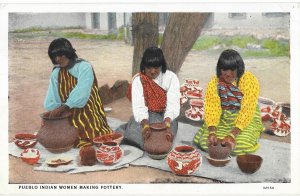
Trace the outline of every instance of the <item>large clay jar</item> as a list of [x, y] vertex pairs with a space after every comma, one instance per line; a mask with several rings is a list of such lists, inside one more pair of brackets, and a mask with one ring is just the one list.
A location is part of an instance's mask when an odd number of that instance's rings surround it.
[[171, 129], [166, 127], [165, 123], [153, 123], [149, 125], [150, 127], [150, 132], [146, 134], [145, 138], [144, 139], [144, 149], [152, 159], [161, 159], [165, 158], [168, 154], [172, 147], [174, 137], [172, 132]]
[[78, 138], [78, 132], [75, 127], [72, 126], [69, 118], [71, 117], [72, 113], [64, 113], [61, 117], [51, 118], [49, 117], [49, 113], [47, 112], [40, 115], [43, 120], [43, 124], [37, 135], [38, 138], [38, 142], [43, 145], [46, 149], [50, 151], [50, 152], [57, 153], [65, 152], [71, 149]]
[[194, 147], [186, 145], [182, 145], [184, 146], [178, 146], [173, 149], [168, 155], [167, 160], [167, 162], [172, 172], [178, 175], [190, 175], [192, 174], [201, 166], [202, 162], [202, 157], [201, 155]]
[[210, 158], [217, 159], [226, 159], [228, 158], [231, 151], [230, 147], [225, 145], [223, 145], [221, 144], [221, 140], [218, 139], [218, 140], [217, 144], [213, 145], [210, 145], [208, 148], [208, 153], [210, 157]]
[[110, 165], [118, 162], [124, 154], [124, 153], [123, 149], [119, 146], [117, 142], [103, 142], [103, 144], [97, 149], [96, 154], [97, 160], [105, 165]]

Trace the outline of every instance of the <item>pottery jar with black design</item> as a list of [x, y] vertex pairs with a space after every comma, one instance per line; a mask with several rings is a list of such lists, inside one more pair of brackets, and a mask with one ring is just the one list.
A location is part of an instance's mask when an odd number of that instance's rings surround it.
[[149, 125], [150, 127], [150, 132], [146, 133], [144, 140], [144, 149], [148, 156], [152, 158], [153, 159], [161, 159], [165, 158], [168, 154], [172, 147], [173, 141], [174, 136], [171, 130], [171, 128], [167, 128], [165, 124], [166, 123], [153, 123]]
[[201, 155], [194, 147], [186, 145], [181, 145], [183, 146], [178, 146], [173, 149], [168, 155], [167, 158], [167, 162], [172, 172], [178, 175], [190, 175], [192, 174], [201, 166], [202, 162], [202, 157]]
[[124, 154], [124, 153], [123, 149], [119, 146], [117, 142], [109, 141], [111, 142], [103, 142], [101, 146], [96, 150], [96, 157], [99, 162], [104, 164], [105, 165], [111, 165], [118, 162], [122, 157]]
[[71, 119], [72, 113], [68, 112], [64, 113], [59, 117], [49, 117], [50, 112], [47, 112], [40, 115], [43, 121], [42, 125], [37, 135], [38, 142], [51, 152], [56, 153], [60, 153], [65, 152], [71, 149], [74, 145], [74, 144], [78, 139], [78, 132], [76, 128], [72, 126], [71, 121]]

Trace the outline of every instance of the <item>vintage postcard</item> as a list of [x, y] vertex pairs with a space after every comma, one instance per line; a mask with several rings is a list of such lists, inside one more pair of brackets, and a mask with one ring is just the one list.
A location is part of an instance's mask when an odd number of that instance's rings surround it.
[[50, 4], [31, 2], [21, 4], [4, 2], [0, 4], [1, 30], [0, 68], [1, 82], [1, 127], [0, 136], [1, 156], [0, 194], [8, 195], [25, 194], [71, 194], [132, 195], [196, 195], [244, 194], [293, 195], [300, 194], [299, 184], [300, 178], [299, 136], [300, 108], [299, 100], [300, 3], [296, 1], [287, 3], [281, 2], [233, 1], [209, 2], [187, 1], [141, 2], [135, 1], [113, 2], [106, 1], [86, 3], [77, 2], [55, 3]]

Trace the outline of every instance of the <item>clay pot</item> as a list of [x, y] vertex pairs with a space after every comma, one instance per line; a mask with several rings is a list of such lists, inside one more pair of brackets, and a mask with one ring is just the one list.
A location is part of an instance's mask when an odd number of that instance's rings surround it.
[[90, 146], [83, 146], [85, 147], [81, 147], [80, 150], [79, 154], [80, 156], [80, 161], [81, 165], [90, 166], [95, 165], [97, 160], [96, 155], [96, 151], [94, 147]]
[[246, 155], [241, 155], [237, 156], [237, 160], [236, 158], [239, 167], [241, 170], [242, 171], [245, 173], [251, 174], [254, 173], [259, 170], [263, 161], [262, 157], [261, 157], [257, 155], [249, 154], [244, 154]]
[[225, 166], [230, 162], [231, 158], [231, 157], [226, 158], [228, 159], [214, 159], [207, 155], [206, 157], [209, 163], [214, 166], [217, 167], [223, 167]]
[[96, 137], [93, 139], [93, 143], [96, 147], [100, 147], [101, 146], [103, 142], [114, 141], [112, 142], [117, 142], [118, 145], [120, 145], [124, 137], [124, 135], [120, 132], [113, 132], [113, 133], [100, 136]]
[[96, 154], [97, 160], [105, 165], [110, 165], [118, 162], [124, 154], [124, 152], [122, 148], [115, 142], [103, 142], [101, 146], [97, 149]]
[[218, 139], [218, 140], [217, 144], [209, 146], [208, 149], [208, 153], [210, 157], [210, 158], [215, 159], [226, 159], [228, 158], [231, 151], [230, 147], [225, 145], [223, 145], [221, 144], [221, 140]]
[[28, 148], [24, 150], [23, 151], [20, 155], [21, 159], [25, 162], [32, 165], [36, 164], [39, 161], [40, 157], [40, 151], [36, 149], [32, 148]]
[[167, 160], [167, 162], [172, 172], [178, 175], [190, 175], [194, 173], [202, 163], [202, 157], [201, 155], [194, 147], [185, 145], [183, 146], [178, 146], [173, 149], [168, 155]]
[[66, 113], [64, 114], [60, 117], [54, 118], [50, 118], [48, 117], [49, 113], [47, 112], [40, 115], [44, 122], [43, 125], [39, 131], [37, 135], [38, 139], [38, 142], [43, 145], [46, 149], [50, 151], [50, 152], [57, 153], [65, 152], [71, 149], [78, 138], [78, 132], [75, 127], [72, 126], [69, 118], [71, 118], [72, 113]]
[[198, 108], [203, 107], [204, 103], [201, 99], [190, 99], [190, 105], [194, 107], [200, 107]]
[[37, 142], [37, 136], [33, 134], [25, 133], [20, 133], [15, 135], [14, 142], [19, 148], [24, 149], [31, 148], [35, 146]]
[[153, 158], [154, 159], [162, 159], [166, 157], [171, 149], [174, 137], [172, 132], [171, 129], [166, 127], [165, 123], [153, 123], [149, 125], [150, 127], [150, 132], [149, 132], [145, 135], [144, 142], [144, 150], [148, 153], [149, 157]]

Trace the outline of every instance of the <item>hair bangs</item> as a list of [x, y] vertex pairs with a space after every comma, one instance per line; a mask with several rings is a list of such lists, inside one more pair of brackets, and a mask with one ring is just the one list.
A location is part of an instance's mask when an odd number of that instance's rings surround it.
[[150, 47], [146, 49], [143, 55], [140, 66], [140, 71], [143, 72], [144, 72], [146, 66], [147, 68], [152, 67], [158, 68], [156, 67], [161, 67], [162, 72], [165, 73], [167, 69], [167, 67], [165, 59], [163, 53], [161, 49], [157, 47]]

